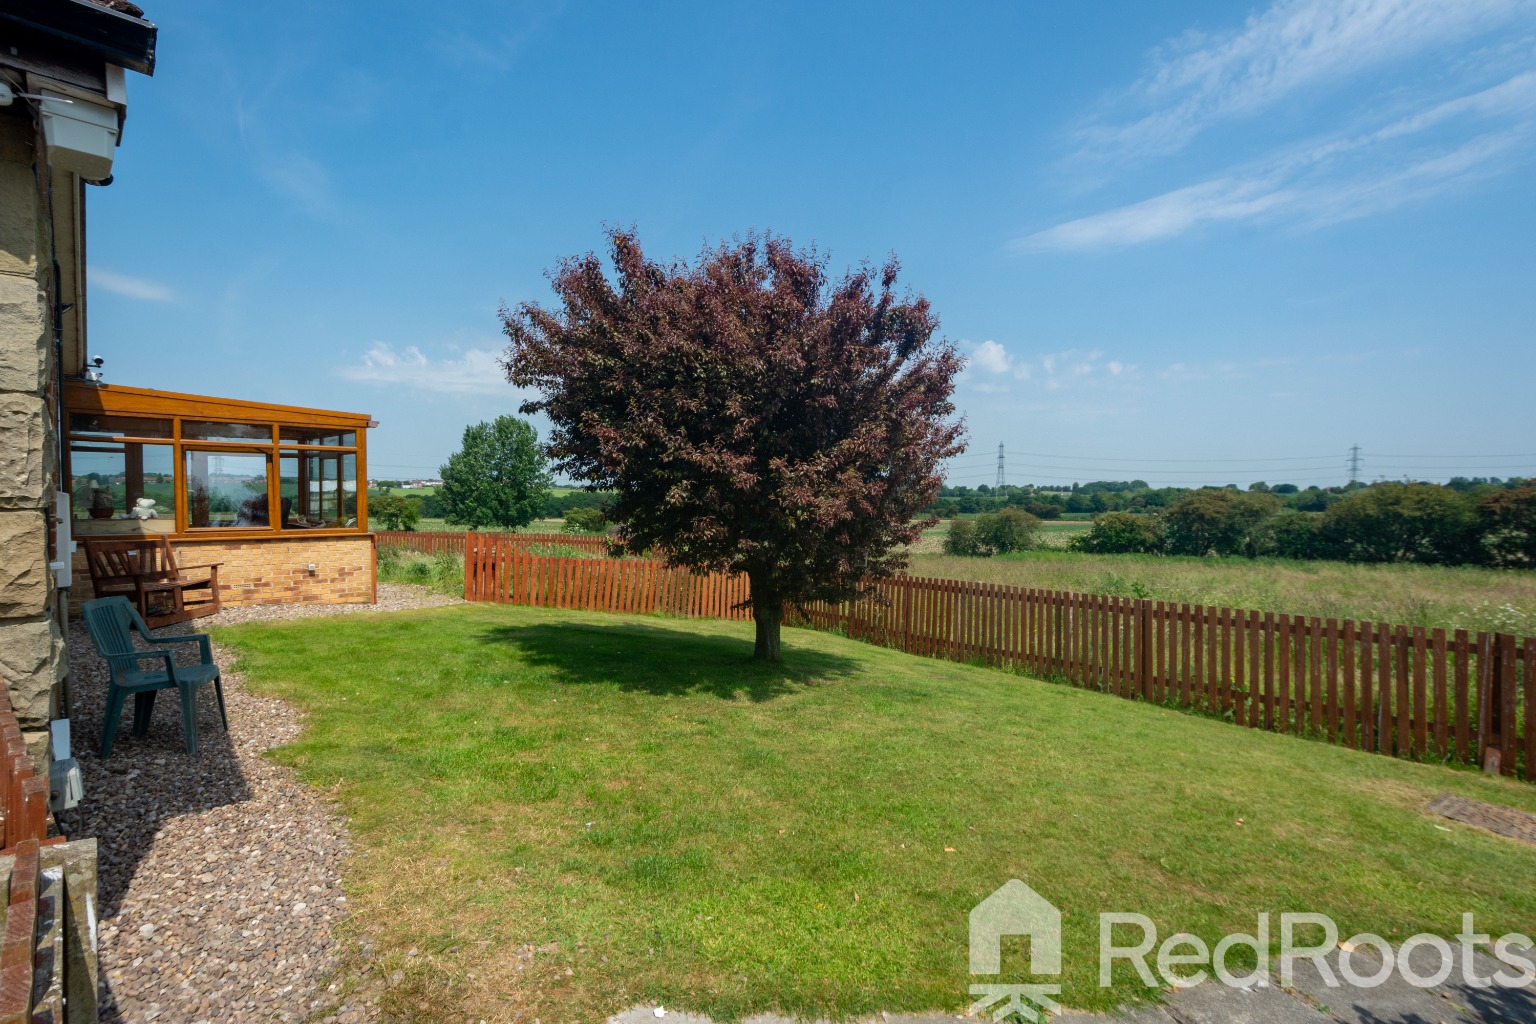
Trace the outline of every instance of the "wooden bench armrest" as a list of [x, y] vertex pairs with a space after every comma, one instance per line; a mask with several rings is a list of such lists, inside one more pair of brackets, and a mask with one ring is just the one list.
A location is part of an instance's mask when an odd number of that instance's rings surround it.
[[178, 565], [178, 569], [189, 569], [216, 568], [222, 566], [224, 562], [214, 562], [216, 563], [197, 564], [185, 566]]

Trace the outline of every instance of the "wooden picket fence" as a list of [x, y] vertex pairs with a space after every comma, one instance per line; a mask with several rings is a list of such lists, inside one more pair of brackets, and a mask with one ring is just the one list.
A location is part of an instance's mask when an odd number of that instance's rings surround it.
[[468, 534], [465, 551], [465, 600], [641, 614], [666, 613], [689, 617], [749, 619], [752, 613], [743, 606], [748, 596], [747, 577], [718, 574], [697, 575], [650, 559], [549, 558], [528, 554], [527, 545], [517, 542], [526, 535]]
[[477, 532], [374, 531], [378, 545], [406, 547], [432, 554], [446, 553], [464, 555], [468, 537], [490, 537], [503, 538], [511, 545], [523, 548], [539, 546], [560, 546], [601, 554], [608, 553], [608, 539], [603, 535], [546, 533], [483, 533]]
[[30, 840], [41, 842], [48, 840], [49, 781], [35, 773], [33, 760], [24, 743], [18, 720], [10, 703], [6, 684], [0, 679], [0, 838], [0, 854], [12, 854], [20, 844]]
[[1167, 704], [1223, 717], [1240, 726], [1311, 736], [1356, 749], [1426, 760], [1483, 764], [1506, 775], [1536, 779], [1536, 642], [1502, 633], [1452, 631], [950, 580], [901, 577], [875, 584], [869, 599], [836, 605], [818, 604], [806, 608], [806, 624], [911, 653], [1009, 668], [1128, 698]]
[[[1305, 735], [1361, 750], [1423, 760], [1484, 765], [1503, 774], [1536, 780], [1536, 641], [1507, 634], [1363, 622], [941, 579], [899, 577], [873, 584], [863, 600], [786, 610], [786, 623], [844, 632], [850, 637], [924, 656], [989, 664], [1134, 699], [1181, 707], [1227, 719], [1239, 726]], [[658, 561], [537, 557], [528, 553], [520, 535], [467, 534], [465, 554], [465, 600], [645, 614], [660, 612], [696, 617], [750, 620], [745, 576], [696, 575]]]
[[32, 758], [25, 746], [4, 680], [0, 680], [0, 818], [1, 854], [13, 857], [4, 912], [5, 924], [0, 942], [0, 1021], [32, 1021], [31, 1013], [41, 889], [40, 860], [41, 846], [64, 842], [62, 837], [48, 837], [48, 780], [35, 774]]

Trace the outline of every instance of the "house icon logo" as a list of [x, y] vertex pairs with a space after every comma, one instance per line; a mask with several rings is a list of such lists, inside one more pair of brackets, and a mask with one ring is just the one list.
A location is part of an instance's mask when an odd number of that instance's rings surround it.
[[[971, 976], [999, 976], [1002, 972], [1002, 938], [1017, 935], [1029, 939], [1029, 975], [1059, 977], [1061, 970], [1061, 916], [1056, 907], [1022, 881], [1013, 878], [973, 907], [969, 916], [969, 960]], [[1053, 1013], [1061, 1009], [1053, 997], [1060, 995], [1060, 983], [1007, 984], [978, 982], [970, 985], [969, 994], [979, 997], [968, 1012], [979, 1015], [991, 1009], [991, 1020], [1000, 1022], [1013, 1015], [1022, 1021], [1040, 1022], [1042, 1011]]]

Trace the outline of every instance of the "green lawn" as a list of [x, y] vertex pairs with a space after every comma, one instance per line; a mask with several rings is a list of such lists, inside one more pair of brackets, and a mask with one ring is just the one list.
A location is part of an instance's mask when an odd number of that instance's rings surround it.
[[1494, 630], [1536, 636], [1536, 571], [1404, 564], [1374, 565], [1324, 561], [1311, 562], [1271, 559], [1170, 557], [1149, 555], [1095, 555], [1063, 551], [1034, 551], [990, 558], [945, 557], [937, 544], [932, 554], [918, 552], [907, 569], [912, 575], [988, 582], [1267, 611], [1440, 627]]
[[1257, 911], [1309, 910], [1334, 915], [1345, 935], [1368, 929], [1397, 940], [1422, 930], [1452, 935], [1469, 909], [1483, 932], [1529, 931], [1536, 918], [1536, 849], [1426, 816], [1420, 807], [1437, 792], [1457, 792], [1536, 812], [1536, 787], [1336, 749], [983, 668], [926, 660], [807, 630], [786, 630], [783, 666], [749, 664], [751, 625], [476, 605], [388, 615], [354, 615], [219, 628], [251, 686], [292, 699], [309, 712], [307, 733], [275, 755], [339, 797], [356, 839], [347, 879], [355, 926], [375, 942], [382, 972], [402, 971], [385, 1008], [402, 1020], [590, 1021], [642, 1000], [734, 1018], [770, 1008], [808, 1016], [962, 1007], [967, 1003], [967, 911], [1006, 879], [1021, 877], [1065, 911], [1064, 1003], [1102, 1008], [1141, 991], [1128, 971], [1110, 993], [1096, 987], [1097, 912], [1140, 911], [1157, 921], [1164, 936], [1182, 928], [1207, 938], [1253, 927]]

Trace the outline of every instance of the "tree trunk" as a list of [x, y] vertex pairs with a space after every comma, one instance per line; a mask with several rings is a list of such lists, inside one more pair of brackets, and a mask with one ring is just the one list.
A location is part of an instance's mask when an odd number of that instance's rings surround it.
[[783, 613], [782, 599], [762, 573], [749, 573], [750, 594], [756, 635], [753, 659], [757, 661], [776, 662], [780, 661], [780, 636]]

